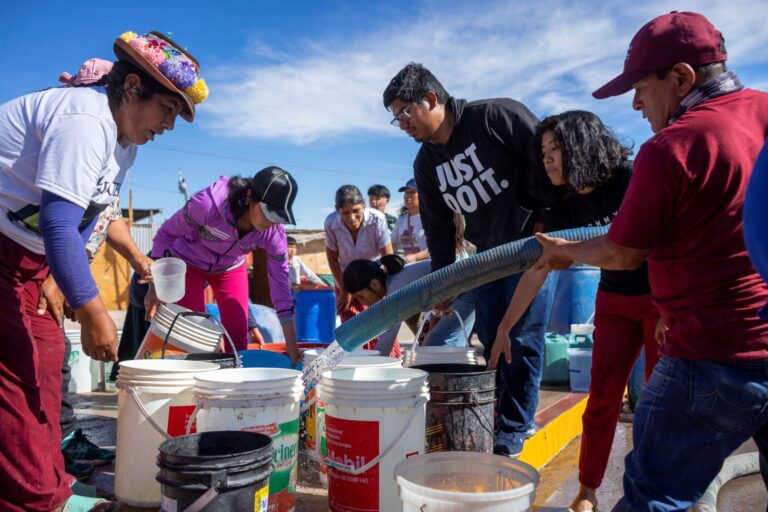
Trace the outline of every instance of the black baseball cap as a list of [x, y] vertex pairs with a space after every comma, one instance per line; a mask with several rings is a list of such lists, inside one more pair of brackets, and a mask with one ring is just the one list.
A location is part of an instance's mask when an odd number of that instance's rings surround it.
[[290, 224], [295, 225], [295, 218], [292, 211], [292, 206], [297, 193], [297, 184], [293, 177], [286, 171], [276, 166], [272, 166], [261, 170], [254, 177], [251, 182], [252, 200], [258, 201], [266, 218], [271, 222], [278, 224]]

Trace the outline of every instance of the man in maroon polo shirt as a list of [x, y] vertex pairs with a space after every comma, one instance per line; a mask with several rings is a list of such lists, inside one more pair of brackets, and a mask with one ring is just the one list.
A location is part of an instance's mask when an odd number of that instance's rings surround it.
[[609, 269], [632, 269], [648, 259], [652, 297], [662, 316], [664, 340], [660, 348], [661, 357], [636, 408], [633, 430], [634, 449], [626, 458], [623, 498], [614, 510], [683, 511], [696, 502], [720, 469], [725, 458], [751, 436], [763, 454], [768, 453], [768, 324], [756, 315], [768, 297], [768, 289], [750, 263], [743, 239], [741, 214], [745, 191], [753, 165], [768, 133], [768, 94], [744, 88], [735, 73], [726, 69], [726, 53], [723, 36], [703, 15], [689, 12], [672, 12], [649, 21], [631, 41], [622, 73], [592, 94], [599, 99], [634, 91], [633, 106], [650, 122], [654, 135], [638, 151], [630, 187], [607, 236], [577, 244], [538, 235], [545, 251], [537, 266], [559, 268], [575, 260]]

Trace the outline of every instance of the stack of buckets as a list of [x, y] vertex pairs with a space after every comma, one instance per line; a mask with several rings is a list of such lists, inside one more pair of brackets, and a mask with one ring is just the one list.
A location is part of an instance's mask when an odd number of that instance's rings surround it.
[[452, 346], [416, 346], [414, 350], [405, 351], [403, 354], [403, 367], [411, 367], [416, 365], [439, 364], [477, 364], [477, 357], [474, 349], [470, 347]]
[[141, 345], [134, 359], [156, 359], [161, 358], [164, 341], [173, 322], [173, 328], [165, 351], [165, 355], [175, 355], [187, 353], [209, 353], [217, 350], [222, 334], [222, 329], [208, 319], [200, 316], [176, 316], [182, 312], [191, 311], [175, 304], [166, 304], [159, 307]]

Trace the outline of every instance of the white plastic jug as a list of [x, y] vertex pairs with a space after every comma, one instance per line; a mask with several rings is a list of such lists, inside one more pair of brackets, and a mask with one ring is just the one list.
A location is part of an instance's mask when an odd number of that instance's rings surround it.
[[173, 303], [182, 299], [185, 294], [185, 285], [186, 263], [179, 258], [167, 257], [156, 260], [150, 265], [155, 291], [159, 300], [168, 303]]

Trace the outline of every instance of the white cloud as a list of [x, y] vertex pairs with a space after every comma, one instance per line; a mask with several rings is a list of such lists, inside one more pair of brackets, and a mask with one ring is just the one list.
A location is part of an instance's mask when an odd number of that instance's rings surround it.
[[210, 129], [229, 135], [249, 138], [286, 140], [298, 144], [354, 138], [359, 133], [396, 136], [397, 132], [388, 125], [389, 116], [381, 102], [381, 93], [391, 77], [408, 61], [420, 61], [432, 70], [453, 96], [475, 98], [506, 96], [521, 100], [539, 115], [571, 108], [591, 109], [617, 123], [619, 119], [612, 110], [619, 104], [623, 105], [623, 116], [632, 116], [627, 100], [602, 102], [592, 100], [590, 92], [620, 72], [628, 42], [639, 27], [654, 16], [673, 9], [697, 10], [708, 16], [725, 34], [731, 60], [746, 65], [765, 63], [768, 32], [762, 27], [768, 15], [768, 2], [721, 1], [628, 3], [619, 9], [614, 3], [576, 3], [563, 0], [532, 3], [474, 2], [470, 5], [444, 2], [425, 7], [426, 15], [417, 16], [418, 10], [394, 30], [389, 21], [363, 35], [346, 39], [340, 35], [331, 41], [306, 40], [288, 49], [268, 46], [264, 41], [252, 40], [246, 52], [261, 57], [262, 64], [214, 69], [208, 73], [213, 93], [207, 105]]

